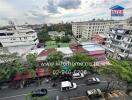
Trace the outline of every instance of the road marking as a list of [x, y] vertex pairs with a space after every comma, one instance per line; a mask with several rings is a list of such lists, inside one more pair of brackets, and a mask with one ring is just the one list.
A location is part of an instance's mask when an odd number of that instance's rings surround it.
[[52, 90], [47, 90], [50, 91], [57, 91], [59, 89], [50, 89]]
[[69, 99], [71, 100], [72, 99], [76, 99], [85, 98], [87, 96], [83, 96], [79, 97], [75, 97]]
[[87, 84], [80, 84], [77, 86], [82, 86]]
[[5, 99], [13, 98], [26, 95], [28, 94], [22, 94], [18, 95], [12, 96], [0, 98], [0, 100]]

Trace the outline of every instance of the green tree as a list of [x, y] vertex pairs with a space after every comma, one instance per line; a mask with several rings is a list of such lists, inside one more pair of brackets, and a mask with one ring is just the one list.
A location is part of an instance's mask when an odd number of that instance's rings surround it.
[[57, 45], [61, 40], [60, 37], [56, 37], [55, 40]]
[[10, 78], [12, 74], [16, 73], [15, 72], [20, 70], [20, 66], [18, 69], [17, 67], [19, 66], [18, 62], [20, 61], [20, 57], [15, 53], [11, 54], [6, 54], [0, 55], [0, 59], [1, 63], [0, 68], [0, 80], [6, 80]]
[[35, 53], [33, 54], [28, 54], [26, 57], [27, 61], [27, 65], [28, 63], [29, 67], [33, 67], [31, 68], [35, 69], [37, 65], [37, 60], [36, 62], [37, 56], [37, 54]]
[[68, 43], [70, 42], [70, 40], [69, 36], [65, 35], [67, 36], [63, 36], [61, 39], [61, 42]]
[[74, 62], [77, 63], [81, 63], [81, 65], [76, 65], [75, 64], [74, 69], [83, 69], [88, 70], [92, 69], [92, 66], [95, 61], [95, 59], [94, 58], [87, 55], [83, 53], [78, 53], [80, 54], [74, 54], [70, 59], [70, 61], [74, 63]]
[[[101, 65], [99, 73], [104, 74], [102, 75], [107, 75], [111, 81], [112, 83], [114, 81], [115, 84], [117, 84], [117, 86], [121, 86], [120, 83], [120, 82], [123, 83], [128, 84], [126, 83], [131, 83], [132, 81], [132, 75], [131, 71], [132, 73], [131, 61], [121, 60], [117, 60], [110, 58], [109, 59], [109, 60], [111, 64], [112, 65], [108, 65], [102, 66]], [[108, 91], [109, 86], [108, 84], [107, 89]], [[116, 81], [115, 79], [116, 77]]]
[[46, 30], [41, 30], [43, 31], [38, 32], [37, 36], [38, 35], [39, 42], [41, 43], [45, 43], [47, 41], [51, 40], [50, 36], [47, 34], [49, 33], [44, 31]]
[[[62, 52], [53, 52], [49, 54], [47, 58], [47, 61], [50, 63], [57, 63], [64, 60], [63, 59], [64, 56]], [[50, 66], [52, 70], [53, 69], [60, 69], [60, 66], [56, 65], [52, 65], [54, 66]]]
[[20, 74], [22, 79], [22, 84], [24, 82], [24, 78], [23, 75], [28, 72], [32, 75], [30, 76], [34, 76], [34, 72], [35, 73], [33, 69], [26, 64], [25, 65], [22, 61], [21, 63], [21, 57], [17, 56], [17, 54], [13, 53], [15, 54], [5, 54], [0, 56], [0, 61], [4, 61], [3, 62], [0, 66], [0, 79], [1, 81], [5, 81], [9, 79], [17, 73], [19, 73]]

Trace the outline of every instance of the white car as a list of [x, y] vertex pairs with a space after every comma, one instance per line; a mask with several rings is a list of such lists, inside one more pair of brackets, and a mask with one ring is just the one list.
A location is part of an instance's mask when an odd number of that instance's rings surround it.
[[61, 91], [69, 90], [76, 89], [77, 88], [77, 84], [75, 83], [73, 83], [69, 81], [65, 81], [61, 82]]
[[98, 97], [102, 97], [102, 93], [100, 89], [94, 89], [86, 91], [87, 94], [89, 98]]
[[75, 73], [72, 75], [73, 79], [83, 78], [84, 76], [84, 74], [82, 73]]

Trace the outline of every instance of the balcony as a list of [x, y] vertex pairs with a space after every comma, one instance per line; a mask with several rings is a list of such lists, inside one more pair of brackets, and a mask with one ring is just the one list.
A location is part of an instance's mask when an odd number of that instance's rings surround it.
[[112, 38], [111, 40], [119, 42], [120, 42], [124, 41], [121, 39], [117, 39], [113, 38], [115, 39]]
[[132, 42], [130, 41], [123, 41], [127, 44], [131, 44], [132, 46]]

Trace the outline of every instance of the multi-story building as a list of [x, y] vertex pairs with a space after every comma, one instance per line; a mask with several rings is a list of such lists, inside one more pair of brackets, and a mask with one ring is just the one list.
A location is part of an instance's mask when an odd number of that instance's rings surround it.
[[16, 52], [21, 55], [22, 54], [23, 54], [36, 47], [39, 42], [37, 37], [37, 33], [33, 30], [28, 28], [16, 27], [8, 29], [0, 30], [0, 43], [2, 47], [7, 48], [10, 53], [12, 53]]
[[93, 35], [103, 33], [109, 30], [109, 28], [113, 27], [113, 26], [118, 24], [119, 22], [120, 21], [110, 20], [94, 20], [92, 21], [78, 22], [73, 22], [72, 25], [72, 31], [75, 37], [78, 38], [84, 38], [88, 40], [92, 40], [91, 39]]
[[132, 58], [132, 27], [130, 26], [125, 27], [127, 26], [119, 26], [117, 27], [111, 28], [109, 32], [110, 37], [110, 41], [106, 44], [106, 48], [107, 50], [108, 56], [111, 56], [118, 59], [127, 58], [125, 57], [130, 58]]
[[128, 26], [132, 26], [132, 17], [131, 17], [126, 20]]

